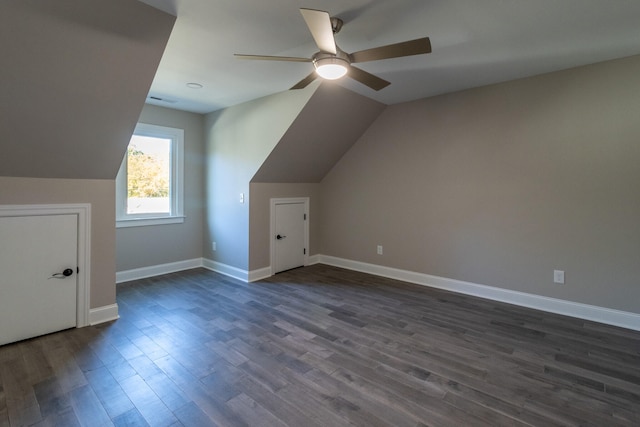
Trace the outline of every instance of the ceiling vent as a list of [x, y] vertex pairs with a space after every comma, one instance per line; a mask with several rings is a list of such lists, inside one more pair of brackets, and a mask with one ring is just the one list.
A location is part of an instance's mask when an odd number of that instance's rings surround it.
[[157, 96], [153, 95], [149, 95], [147, 98], [147, 100], [156, 102], [160, 102], [174, 104], [178, 102], [178, 101], [174, 99]]

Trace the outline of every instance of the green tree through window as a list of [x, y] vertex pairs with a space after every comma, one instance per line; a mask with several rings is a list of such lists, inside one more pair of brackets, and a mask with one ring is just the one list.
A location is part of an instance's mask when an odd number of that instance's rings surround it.
[[168, 156], [163, 156], [156, 154], [148, 154], [140, 150], [134, 145], [129, 145], [127, 156], [128, 182], [128, 198], [155, 198], [160, 197], [164, 198], [169, 196], [169, 184], [170, 168]]

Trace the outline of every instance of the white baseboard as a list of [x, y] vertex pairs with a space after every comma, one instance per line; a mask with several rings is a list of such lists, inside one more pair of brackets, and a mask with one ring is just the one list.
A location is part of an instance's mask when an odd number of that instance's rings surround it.
[[[267, 278], [273, 275], [272, 271], [271, 266], [266, 267], [250, 271], [248, 275], [249, 282], [253, 282]], [[317, 264], [320, 262], [320, 255], [312, 255], [308, 256], [306, 266]]]
[[203, 258], [197, 258], [195, 259], [187, 260], [163, 264], [116, 272], [116, 283], [121, 283], [129, 281], [171, 273], [199, 267], [203, 267]]
[[110, 305], [90, 309], [89, 314], [89, 324], [94, 325], [115, 320], [119, 318], [118, 309], [118, 304], [112, 304]]
[[121, 283], [186, 270], [201, 267], [208, 269], [245, 282], [250, 282], [262, 279], [271, 276], [271, 268], [267, 267], [250, 271], [243, 270], [235, 267], [205, 258], [197, 258], [195, 259], [187, 260], [164, 264], [151, 266], [118, 272], [116, 274], [116, 283]]
[[203, 259], [203, 267], [208, 269], [219, 273], [245, 282], [249, 282], [249, 272], [232, 266], [208, 259]]
[[271, 267], [266, 267], [259, 269], [250, 271], [249, 274], [249, 282], [253, 282], [267, 278], [271, 276], [272, 276], [272, 274]]
[[317, 254], [315, 255], [311, 255], [308, 257], [308, 261], [307, 265], [314, 265], [320, 263], [320, 262], [322, 255]]
[[367, 273], [412, 283], [474, 296], [573, 317], [636, 330], [640, 330], [640, 314], [601, 307], [516, 291], [435, 276], [372, 264], [324, 255], [317, 255], [319, 263]]
[[244, 270], [215, 261], [208, 259], [203, 259], [203, 267], [219, 273], [242, 281], [247, 283], [249, 282], [253, 282], [272, 276], [271, 267], [266, 267], [250, 271]]

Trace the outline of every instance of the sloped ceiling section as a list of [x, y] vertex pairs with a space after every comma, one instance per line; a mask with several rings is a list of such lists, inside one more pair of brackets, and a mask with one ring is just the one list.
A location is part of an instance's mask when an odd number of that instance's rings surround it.
[[335, 84], [323, 82], [313, 95], [254, 176], [251, 182], [276, 183], [319, 183], [338, 161], [344, 155], [385, 108], [384, 104], [374, 101]]
[[32, 0], [4, 1], [0, 3], [0, 120], [0, 176], [99, 179], [114, 179], [158, 66], [175, 21], [175, 17], [135, 0], [72, 0], [50, 1]]

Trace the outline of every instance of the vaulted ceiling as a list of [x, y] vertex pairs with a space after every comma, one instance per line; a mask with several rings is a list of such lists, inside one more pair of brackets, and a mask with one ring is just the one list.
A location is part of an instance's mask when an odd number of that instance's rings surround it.
[[[640, 53], [640, 2], [624, 0], [540, 0], [536, 1], [472, 0], [258, 0], [69, 0], [59, 1], [23, 0], [0, 2], [0, 145], [0, 176], [113, 179], [144, 102], [191, 111], [205, 113], [286, 90], [310, 72], [311, 64], [236, 60], [233, 53], [297, 56], [308, 57], [317, 50], [298, 8], [325, 9], [346, 23], [337, 37], [340, 47], [349, 52], [426, 36], [431, 38], [433, 54], [364, 63], [360, 67], [391, 82], [391, 86], [376, 92], [348, 78], [334, 83], [372, 100], [372, 118], [378, 105], [391, 104], [453, 91]], [[344, 116], [323, 107], [328, 89], [322, 88], [300, 114], [255, 178], [261, 181], [315, 179], [327, 171], [302, 168], [294, 178], [278, 176], [278, 165], [303, 143], [324, 140], [331, 129], [341, 129], [334, 137], [342, 142], [333, 147], [325, 145], [322, 155], [336, 157], [354, 142], [362, 123], [344, 123]], [[190, 89], [186, 83], [201, 83], [202, 89]], [[308, 137], [301, 139], [296, 127], [304, 128]], [[313, 128], [322, 125], [323, 133], [313, 133]]]
[[319, 183], [337, 162], [344, 155], [385, 108], [384, 104], [372, 100], [338, 86], [323, 82], [318, 85], [309, 100], [304, 106], [253, 177], [251, 182], [304, 183]]
[[[350, 79], [341, 80], [338, 84], [384, 104], [391, 104], [632, 55], [640, 53], [640, 1], [626, 0], [482, 0], [232, 0], [141, 0], [177, 15], [176, 24], [149, 94], [164, 101], [149, 99], [149, 103], [204, 113], [288, 89], [312, 71], [312, 64], [237, 60], [233, 53], [310, 57], [317, 49], [299, 11], [300, 7], [324, 10], [346, 22], [336, 39], [340, 47], [348, 52], [429, 36], [434, 50], [432, 54], [365, 63], [360, 67], [391, 82], [389, 87], [376, 92]], [[186, 83], [201, 83], [202, 89], [187, 88]]]

